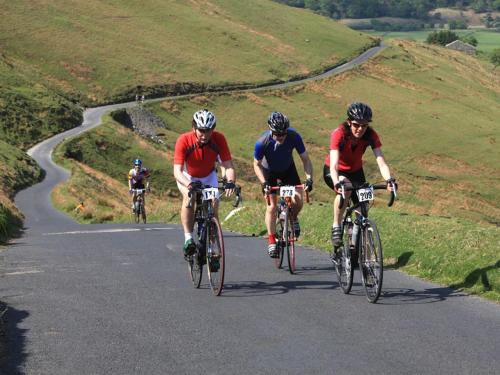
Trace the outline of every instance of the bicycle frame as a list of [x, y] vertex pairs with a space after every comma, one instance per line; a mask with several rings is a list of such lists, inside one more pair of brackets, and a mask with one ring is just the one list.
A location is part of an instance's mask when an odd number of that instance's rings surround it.
[[[351, 290], [353, 279], [353, 265], [352, 260], [358, 260], [363, 285], [369, 302], [374, 303], [378, 300], [382, 289], [383, 273], [383, 257], [382, 246], [379, 233], [374, 222], [368, 218], [369, 205], [369, 201], [373, 200], [373, 190], [380, 189], [386, 189], [387, 185], [383, 184], [373, 185], [365, 184], [359, 187], [346, 187], [342, 185], [341, 190], [341, 197], [339, 207], [341, 209], [345, 201], [345, 191], [360, 191], [358, 198], [362, 201], [348, 206], [344, 212], [341, 224], [341, 233], [343, 233], [343, 244], [341, 250], [333, 249], [340, 252], [334, 256], [334, 262], [340, 286], [347, 295]], [[392, 186], [390, 199], [388, 205], [391, 207], [396, 196], [396, 186], [394, 182], [391, 182]], [[357, 236], [354, 242], [352, 240], [353, 233], [350, 233], [348, 226], [351, 222], [354, 231], [355, 226], [358, 226]], [[356, 219], [352, 220], [352, 212], [356, 213]]]
[[[288, 195], [282, 196], [281, 193], [281, 189], [294, 188], [304, 189], [305, 185], [301, 184], [302, 185], [288, 186], [289, 185], [272, 186], [266, 196], [267, 205], [271, 205], [271, 200], [270, 193], [273, 191], [279, 191], [280, 193], [279, 200], [277, 201], [276, 222], [280, 229], [276, 228], [280, 235], [276, 244], [278, 251], [278, 257], [274, 259], [276, 268], [281, 268], [282, 266], [284, 255], [284, 251], [286, 248], [289, 271], [292, 275], [294, 273], [296, 268], [295, 263], [295, 235], [293, 234], [292, 219], [293, 203], [293, 198], [297, 193], [296, 191], [293, 197]], [[309, 204], [309, 196], [307, 191], [305, 191], [306, 196], [306, 200]]]
[[141, 216], [142, 216], [143, 222], [146, 223], [145, 201], [144, 197], [147, 190], [145, 189], [132, 189], [133, 194], [136, 196], [136, 200], [134, 205], [135, 207], [135, 220], [137, 224], [140, 220]]
[[[220, 223], [215, 214], [215, 202], [219, 200], [221, 190], [224, 191], [224, 187], [213, 188], [207, 184], [194, 189], [194, 194], [189, 193], [190, 200], [187, 207], [192, 207], [194, 195], [196, 197], [194, 220], [196, 249], [196, 253], [188, 258], [188, 264], [189, 270], [193, 284], [196, 288], [199, 288], [202, 276], [203, 264], [206, 263], [209, 282], [213, 293], [218, 297], [221, 293], [223, 288], [225, 267], [224, 242]], [[241, 200], [241, 189], [238, 185], [236, 188], [236, 201], [233, 206], [237, 206]]]

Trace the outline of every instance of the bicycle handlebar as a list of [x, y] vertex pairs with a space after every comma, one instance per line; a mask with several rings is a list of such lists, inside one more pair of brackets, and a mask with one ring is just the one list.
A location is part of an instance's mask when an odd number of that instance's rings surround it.
[[145, 188], [141, 189], [130, 189], [130, 193], [131, 192], [139, 194], [143, 194], [147, 192], [149, 190]]
[[[211, 188], [214, 186], [208, 185], [200, 185], [198, 188], [198, 186], [193, 189], [193, 190], [188, 192], [189, 201], [187, 206], [185, 207], [187, 208], [191, 208], [192, 206], [193, 196], [193, 192], [197, 193], [201, 193], [205, 188]], [[235, 200], [232, 206], [236, 208], [240, 204], [242, 200], [241, 193], [241, 186], [239, 185], [235, 185], [235, 196], [236, 194]], [[222, 186], [221, 186], [216, 187], [220, 190], [225, 191], [226, 189]]]
[[[338, 208], [341, 210], [345, 202], [345, 191], [355, 191], [367, 187], [371, 187], [375, 190], [383, 190], [387, 189], [387, 184], [365, 184], [358, 187], [347, 187], [343, 185], [341, 187], [340, 199]], [[392, 206], [397, 196], [396, 185], [394, 181], [390, 181], [389, 184], [391, 184], [392, 189], [388, 203], [388, 207]]]
[[[269, 190], [270, 191], [266, 193], [266, 200], [268, 205], [270, 205], [270, 192], [279, 190], [280, 188], [284, 186], [289, 186], [287, 185], [283, 185], [279, 186], [271, 186]], [[305, 191], [306, 197], [306, 202], [309, 203], [310, 203], [309, 196], [309, 192], [307, 191]], [[300, 188], [304, 189], [305, 188], [305, 184], [301, 184], [299, 185], [294, 185], [295, 188]]]

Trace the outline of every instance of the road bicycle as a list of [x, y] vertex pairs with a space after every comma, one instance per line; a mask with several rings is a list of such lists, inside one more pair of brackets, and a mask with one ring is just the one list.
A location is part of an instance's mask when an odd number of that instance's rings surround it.
[[[351, 198], [343, 216], [341, 225], [342, 239], [342, 245], [338, 248], [334, 247], [332, 257], [339, 283], [344, 293], [348, 294], [352, 288], [355, 263], [357, 261], [360, 270], [362, 281], [368, 301], [375, 304], [381, 294], [383, 279], [383, 254], [380, 236], [374, 221], [368, 218], [369, 203], [374, 200], [374, 190], [387, 189], [387, 184], [370, 184], [366, 183], [359, 187], [341, 186], [339, 209], [343, 207], [345, 200], [345, 192], [350, 191], [358, 196], [358, 203], [354, 204]], [[396, 182], [390, 182], [392, 189], [388, 205], [392, 206], [396, 197]], [[355, 211], [356, 215], [354, 221], [352, 215]]]
[[144, 198], [146, 191], [146, 189], [132, 189], [131, 192], [136, 195], [136, 200], [134, 204], [134, 211], [133, 209], [135, 223], [139, 223], [142, 219], [143, 223], [146, 224], [147, 219], [145, 207], [145, 202]]
[[[194, 239], [196, 246], [195, 253], [187, 257], [190, 278], [195, 288], [200, 288], [203, 271], [203, 266], [206, 265], [208, 278], [211, 290], [217, 297], [221, 294], [224, 282], [225, 266], [225, 252], [223, 235], [220, 223], [218, 219], [215, 215], [215, 210], [214, 206], [219, 199], [221, 194], [225, 191], [223, 185], [218, 187], [213, 187], [209, 185], [200, 185], [200, 187], [195, 187], [192, 195], [190, 191], [188, 208], [192, 207], [193, 202], [195, 199], [194, 228]], [[236, 197], [233, 207], [237, 207], [241, 201], [241, 187], [237, 185], [235, 189]]]
[[[296, 270], [295, 255], [295, 243], [296, 239], [294, 233], [292, 213], [293, 202], [294, 198], [297, 193], [296, 189], [304, 189], [305, 185], [301, 184], [299, 185], [289, 185], [271, 186], [268, 193], [266, 195], [267, 204], [270, 205], [270, 193], [273, 191], [277, 191], [279, 196], [278, 205], [276, 213], [276, 249], [279, 255], [274, 260], [276, 268], [282, 268], [285, 251], [286, 250], [289, 271], [292, 275]], [[306, 202], [309, 203], [309, 194], [305, 190]]]

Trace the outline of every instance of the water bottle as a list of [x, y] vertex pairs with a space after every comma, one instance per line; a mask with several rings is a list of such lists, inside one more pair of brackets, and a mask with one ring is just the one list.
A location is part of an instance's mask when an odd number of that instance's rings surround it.
[[358, 224], [354, 224], [352, 234], [352, 246], [356, 246], [357, 239], [359, 232], [360, 227], [359, 226]]
[[347, 233], [350, 245], [351, 243], [352, 245], [353, 228], [353, 223], [350, 217], [348, 217], [347, 220]]

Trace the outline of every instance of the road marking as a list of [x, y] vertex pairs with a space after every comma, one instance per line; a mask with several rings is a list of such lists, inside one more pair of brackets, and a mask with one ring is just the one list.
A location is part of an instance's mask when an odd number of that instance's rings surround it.
[[243, 207], [236, 208], [229, 212], [229, 213], [224, 219], [221, 224], [225, 223], [225, 222], [236, 214], [236, 213], [245, 208], [245, 206], [241, 206]]
[[25, 271], [17, 271], [4, 273], [5, 276], [21, 275], [28, 274], [42, 273], [45, 271], [39, 270], [27, 270]]
[[113, 229], [91, 230], [72, 231], [64, 232], [60, 232], [44, 233], [42, 234], [48, 236], [52, 235], [83, 234], [110, 233], [129, 232], [148, 231], [167, 230], [171, 230], [175, 228], [118, 228], [117, 229]]

